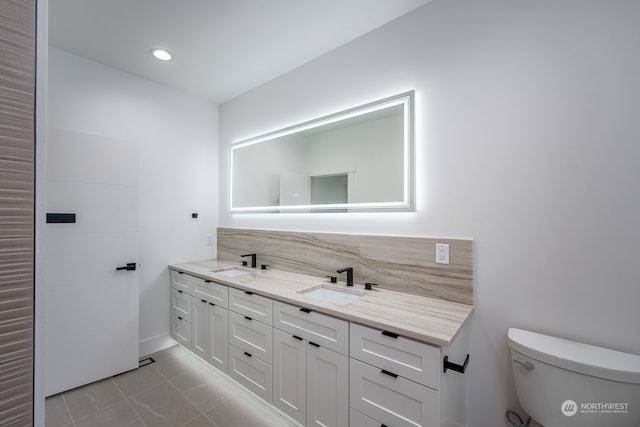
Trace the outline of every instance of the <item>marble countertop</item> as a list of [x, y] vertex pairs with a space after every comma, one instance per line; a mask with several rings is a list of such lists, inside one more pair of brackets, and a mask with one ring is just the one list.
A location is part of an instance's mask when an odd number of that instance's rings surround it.
[[362, 284], [355, 284], [350, 290], [365, 295], [345, 305], [336, 304], [306, 295], [302, 291], [321, 285], [346, 289], [345, 281], [331, 284], [327, 278], [309, 276], [280, 270], [271, 269], [265, 270], [241, 267], [251, 272], [233, 277], [211, 271], [217, 269], [240, 266], [236, 263], [219, 260], [206, 260], [170, 265], [170, 269], [246, 291], [298, 306], [304, 307], [342, 319], [372, 327], [382, 329], [434, 345], [446, 347], [450, 345], [473, 310], [473, 306], [444, 300], [391, 291], [376, 286], [373, 290], [365, 290]]

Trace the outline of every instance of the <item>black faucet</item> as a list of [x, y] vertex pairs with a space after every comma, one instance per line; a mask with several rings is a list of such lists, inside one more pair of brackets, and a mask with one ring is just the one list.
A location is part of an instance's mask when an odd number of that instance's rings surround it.
[[241, 257], [245, 258], [243, 257], [251, 256], [251, 266], [252, 268], [256, 268], [257, 266], [257, 257], [255, 253], [251, 254], [241, 255]]
[[337, 273], [340, 273], [347, 272], [347, 286], [353, 286], [353, 269], [352, 267], [349, 267], [345, 268], [337, 270]]

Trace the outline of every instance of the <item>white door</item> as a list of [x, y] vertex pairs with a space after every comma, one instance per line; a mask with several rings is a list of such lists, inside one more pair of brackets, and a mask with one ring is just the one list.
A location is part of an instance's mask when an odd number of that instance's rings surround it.
[[[139, 289], [137, 263], [139, 258], [139, 155], [136, 146], [129, 142], [98, 136], [64, 131], [48, 130], [46, 213], [75, 213], [75, 223], [47, 223], [45, 263], [45, 392], [47, 396], [123, 372], [138, 367]], [[126, 269], [116, 270], [129, 264], [135, 266], [136, 270]]]

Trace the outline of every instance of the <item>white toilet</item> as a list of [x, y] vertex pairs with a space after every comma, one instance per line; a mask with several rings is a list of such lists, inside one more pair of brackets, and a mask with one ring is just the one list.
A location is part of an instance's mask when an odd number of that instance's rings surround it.
[[508, 344], [510, 348], [511, 361], [517, 393], [522, 407], [534, 420], [547, 427], [579, 426], [584, 427], [640, 427], [640, 356], [589, 345], [518, 329], [511, 328], [508, 332]]

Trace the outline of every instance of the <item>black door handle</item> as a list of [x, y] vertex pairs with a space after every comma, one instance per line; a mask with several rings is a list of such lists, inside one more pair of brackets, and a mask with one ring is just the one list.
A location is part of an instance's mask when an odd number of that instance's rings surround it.
[[118, 267], [117, 266], [116, 271], [126, 270], [127, 271], [132, 271], [136, 270], [136, 263], [127, 263], [127, 265], [125, 266]]

